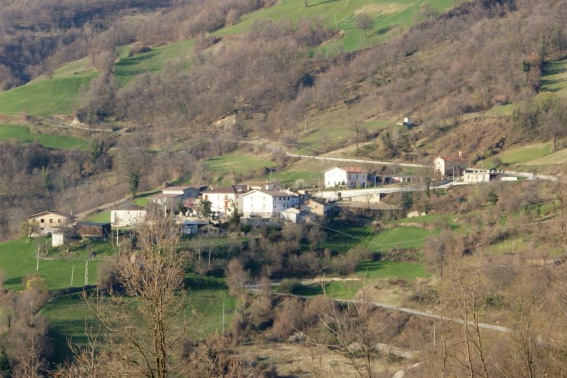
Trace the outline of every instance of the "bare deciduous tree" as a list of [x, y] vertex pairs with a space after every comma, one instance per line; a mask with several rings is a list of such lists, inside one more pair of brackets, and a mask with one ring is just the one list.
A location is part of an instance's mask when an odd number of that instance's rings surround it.
[[373, 27], [374, 21], [372, 17], [367, 13], [360, 13], [356, 18], [356, 24], [358, 28], [363, 30], [365, 38], [367, 38], [367, 31]]
[[105, 295], [99, 292], [86, 298], [88, 304], [107, 331], [107, 345], [119, 361], [120, 368], [125, 373], [151, 377], [165, 377], [182, 372], [184, 366], [175, 359], [175, 352], [183, 339], [187, 334], [186, 318], [183, 314], [187, 311], [187, 297], [183, 286], [184, 272], [184, 258], [176, 250], [180, 232], [171, 219], [157, 216], [152, 216], [140, 231], [137, 244], [140, 248], [129, 255], [123, 254], [116, 263], [116, 279], [124, 287], [125, 296], [112, 291]]

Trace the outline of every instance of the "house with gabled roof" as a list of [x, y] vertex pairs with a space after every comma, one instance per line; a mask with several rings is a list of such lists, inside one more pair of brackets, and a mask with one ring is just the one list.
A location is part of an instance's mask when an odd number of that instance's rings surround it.
[[162, 194], [167, 195], [177, 195], [181, 196], [182, 201], [188, 198], [197, 198], [201, 193], [203, 191], [207, 189], [207, 185], [187, 185], [185, 186], [173, 186], [167, 187], [162, 190]]
[[207, 186], [205, 185], [191, 185], [189, 186], [171, 186], [164, 189], [159, 193], [152, 196], [148, 199], [150, 203], [158, 205], [163, 209], [166, 214], [171, 213], [177, 213], [186, 204], [184, 202], [193, 203], [194, 199], [198, 198], [202, 191], [206, 190]]
[[27, 218], [27, 223], [37, 228], [37, 234], [43, 235], [51, 233], [59, 228], [68, 226], [74, 222], [74, 218], [73, 215], [58, 211], [44, 211], [39, 213], [31, 215]]
[[202, 200], [211, 202], [211, 212], [216, 215], [222, 216], [227, 215], [231, 215], [235, 210], [241, 212], [242, 204], [242, 196], [246, 193], [250, 191], [250, 187], [248, 185], [240, 184], [207, 190], [202, 193]]
[[463, 171], [467, 168], [467, 159], [464, 158], [462, 152], [459, 152], [459, 157], [439, 156], [434, 159], [434, 169], [436, 174], [442, 177], [448, 176], [452, 176], [459, 177]]
[[111, 210], [111, 223], [112, 227], [133, 227], [140, 224], [144, 222], [146, 218], [147, 212], [145, 208], [133, 204], [129, 204], [118, 209]]
[[257, 217], [279, 217], [282, 212], [288, 209], [298, 207], [300, 203], [300, 197], [293, 193], [281, 191], [253, 190], [246, 193], [242, 196], [242, 205], [240, 213], [242, 214], [244, 218]]
[[368, 176], [368, 171], [365, 170], [359, 167], [340, 167], [336, 166], [336, 167], [331, 168], [324, 171], [324, 186], [327, 188], [338, 187], [336, 186], [351, 188], [362, 187], [366, 187]]

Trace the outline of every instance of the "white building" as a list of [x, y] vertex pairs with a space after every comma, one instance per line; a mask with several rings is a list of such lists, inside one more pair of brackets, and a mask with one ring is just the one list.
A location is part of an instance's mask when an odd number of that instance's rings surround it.
[[434, 169], [437, 174], [442, 177], [448, 176], [455, 177], [459, 177], [464, 170], [466, 169], [467, 163], [466, 159], [464, 159], [461, 152], [459, 152], [459, 157], [456, 158], [440, 156], [434, 159]]
[[133, 227], [140, 224], [144, 222], [147, 214], [147, 210], [139, 206], [134, 205], [130, 205], [123, 208], [115, 210], [111, 210], [111, 223], [112, 227]]
[[348, 187], [347, 188], [366, 187], [368, 172], [358, 167], [334, 167], [324, 171], [324, 183], [326, 188], [330, 188], [338, 186]]
[[208, 190], [202, 193], [202, 200], [211, 202], [211, 213], [218, 215], [231, 215], [235, 209], [241, 213], [242, 205], [242, 196], [246, 193], [250, 191], [248, 185], [230, 185], [232, 186]]
[[300, 199], [296, 194], [280, 191], [253, 190], [242, 195], [242, 205], [241, 212], [245, 218], [256, 216], [261, 217], [278, 217], [282, 211], [299, 206]]
[[485, 169], [470, 168], [463, 171], [463, 183], [471, 183], [490, 182], [491, 176], [495, 176], [495, 174], [489, 170]]

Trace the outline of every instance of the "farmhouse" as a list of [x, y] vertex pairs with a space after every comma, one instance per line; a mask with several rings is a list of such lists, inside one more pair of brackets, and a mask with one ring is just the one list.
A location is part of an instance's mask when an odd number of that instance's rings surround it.
[[202, 199], [205, 201], [210, 201], [211, 205], [211, 211], [212, 213], [220, 216], [233, 214], [234, 210], [241, 212], [242, 206], [242, 195], [250, 191], [250, 187], [247, 185], [232, 185], [230, 186], [207, 190], [202, 193]]
[[194, 186], [174, 186], [168, 187], [162, 190], [162, 194], [167, 195], [177, 195], [181, 196], [182, 201], [188, 198], [197, 198], [201, 193], [203, 191], [207, 189], [207, 185], [196, 185]]
[[242, 195], [242, 205], [241, 212], [245, 218], [254, 217], [278, 217], [282, 211], [299, 206], [300, 200], [298, 196], [292, 193], [280, 191], [253, 190]]
[[145, 208], [135, 205], [128, 205], [123, 208], [111, 211], [111, 223], [112, 227], [133, 227], [144, 222], [147, 212]]
[[462, 156], [462, 152], [459, 152], [459, 157], [456, 158], [444, 156], [440, 156], [434, 159], [434, 169], [436, 174], [442, 177], [449, 176], [459, 177], [464, 170], [466, 169], [467, 165], [467, 160]]
[[190, 201], [195, 199], [200, 195], [201, 191], [206, 189], [208, 186], [174, 186], [168, 187], [162, 190], [162, 193], [157, 194], [149, 198], [150, 203], [160, 206], [166, 214], [179, 212], [181, 208], [185, 206], [185, 202], [194, 203]]
[[310, 213], [314, 214], [320, 217], [326, 217], [332, 213], [333, 208], [336, 206], [328, 203], [318, 201], [314, 199], [309, 199], [307, 203], [307, 209], [308, 207]]
[[334, 167], [324, 171], [324, 182], [326, 188], [330, 188], [339, 186], [348, 187], [346, 188], [366, 187], [368, 172], [358, 167]]
[[34, 214], [28, 217], [27, 220], [30, 225], [37, 228], [37, 233], [43, 235], [52, 232], [61, 227], [69, 225], [74, 221], [74, 217], [72, 215], [57, 211], [45, 211], [40, 213]]

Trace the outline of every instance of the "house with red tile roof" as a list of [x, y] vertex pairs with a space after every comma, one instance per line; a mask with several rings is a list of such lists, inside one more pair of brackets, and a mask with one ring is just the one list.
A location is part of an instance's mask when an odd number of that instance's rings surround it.
[[435, 173], [442, 177], [447, 176], [452, 176], [459, 177], [463, 171], [467, 168], [467, 159], [464, 158], [462, 152], [460, 152], [458, 157], [441, 156], [437, 157], [434, 161], [434, 167]]

